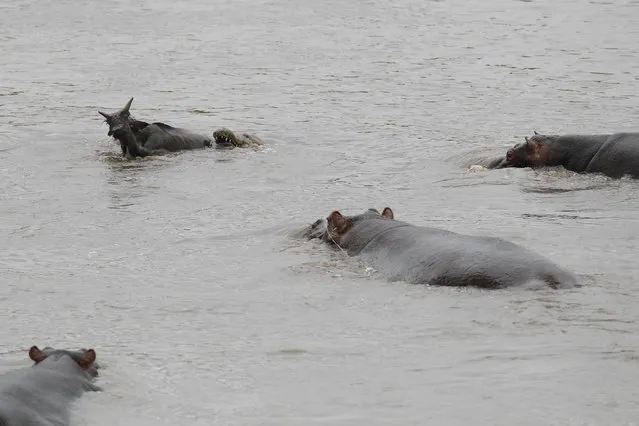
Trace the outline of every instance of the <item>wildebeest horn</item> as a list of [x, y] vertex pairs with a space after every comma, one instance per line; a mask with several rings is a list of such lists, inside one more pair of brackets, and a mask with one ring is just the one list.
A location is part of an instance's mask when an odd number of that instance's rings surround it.
[[539, 135], [539, 133], [535, 131], [533, 131], [535, 135]]
[[101, 114], [104, 117], [108, 119], [110, 117], [109, 114], [105, 113], [101, 111], [98, 111], [100, 115]]
[[131, 105], [134, 98], [132, 97], [125, 106], [122, 111], [125, 112], [123, 111], [129, 112], [129, 109]]
[[526, 135], [525, 140], [527, 142], [529, 142], [529, 139]]

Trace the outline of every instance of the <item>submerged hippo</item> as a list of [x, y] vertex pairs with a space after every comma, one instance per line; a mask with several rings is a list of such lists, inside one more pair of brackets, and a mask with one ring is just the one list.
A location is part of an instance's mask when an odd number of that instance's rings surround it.
[[326, 220], [320, 219], [308, 228], [307, 237], [320, 239], [344, 249], [349, 256], [357, 256], [376, 269], [390, 281], [404, 281], [412, 283], [446, 286], [473, 286], [491, 289], [542, 283], [553, 288], [580, 287], [575, 276], [544, 257], [515, 244], [498, 238], [464, 235], [441, 229], [417, 226], [395, 220], [391, 209], [387, 206], [381, 214], [375, 209], [370, 209], [362, 214], [354, 216], [344, 216], [338, 211], [332, 212]]
[[[41, 350], [36, 346], [33, 346], [29, 352], [29, 356], [32, 361], [34, 361], [34, 365], [39, 363], [50, 357], [61, 357], [62, 355], [66, 355], [75, 361], [78, 365], [82, 367], [84, 371], [92, 377], [97, 377], [98, 373], [99, 365], [95, 360], [95, 352], [92, 350], [83, 349], [75, 350], [57, 349], [50, 347], [46, 347]], [[86, 362], [92, 358], [94, 360], [89, 363]]]
[[106, 113], [102, 111], [98, 111], [105, 119], [109, 127], [108, 135], [113, 137], [120, 142], [123, 156], [129, 155], [133, 157], [145, 157], [151, 155], [160, 155], [168, 152], [172, 152], [210, 147], [214, 145], [219, 148], [229, 148], [255, 146], [261, 145], [261, 139], [245, 134], [237, 136], [228, 129], [221, 129], [215, 132], [212, 138], [208, 136], [195, 133], [188, 130], [174, 127], [161, 122], [149, 123], [134, 119], [130, 113], [130, 107], [134, 98], [131, 98], [123, 109], [111, 114]]
[[515, 167], [563, 166], [568, 170], [580, 173], [601, 173], [613, 178], [620, 178], [626, 174], [634, 178], [639, 178], [639, 133], [620, 133], [600, 135], [542, 135], [535, 132], [533, 136], [525, 138], [525, 142], [517, 144], [507, 152], [506, 157], [494, 164], [492, 168]]
[[34, 345], [29, 352], [29, 356], [35, 363], [33, 367], [12, 371], [0, 377], [0, 426], [57, 426], [68, 425], [70, 421], [70, 408], [73, 401], [78, 398], [86, 391], [96, 391], [101, 390], [92, 383], [93, 376], [89, 373], [94, 367], [96, 354], [93, 349], [78, 351], [69, 351], [47, 348], [42, 351]]

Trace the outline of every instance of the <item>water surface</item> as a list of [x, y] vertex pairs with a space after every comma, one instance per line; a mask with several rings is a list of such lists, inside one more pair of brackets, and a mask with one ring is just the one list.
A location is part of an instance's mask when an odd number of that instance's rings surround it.
[[[86, 395], [76, 410], [74, 425], [543, 425], [633, 425], [639, 420], [639, 348], [637, 342], [639, 191], [636, 181], [573, 174], [562, 170], [468, 170], [471, 163], [500, 153], [535, 130], [544, 133], [636, 131], [639, 64], [639, 5], [636, 1], [536, 0], [319, 2], [307, 0], [279, 1], [16, 1], [0, 6], [0, 279], [2, 371], [26, 365], [29, 345], [92, 346], [106, 366], [99, 380], [106, 392]], [[398, 219], [472, 234], [501, 236], [540, 252], [577, 274], [586, 287], [568, 291], [446, 289], [384, 282], [365, 266], [321, 245], [291, 237], [301, 227], [338, 209], [348, 214], [390, 205]], [[221, 126], [256, 133], [268, 143], [262, 151], [199, 151], [135, 161], [122, 160], [97, 109], [120, 109], [132, 95], [134, 116], [208, 133]]]

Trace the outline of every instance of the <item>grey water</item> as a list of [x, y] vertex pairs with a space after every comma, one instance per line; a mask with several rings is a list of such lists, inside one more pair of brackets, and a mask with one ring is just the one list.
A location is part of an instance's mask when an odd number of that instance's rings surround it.
[[[94, 347], [103, 366], [98, 383], [106, 391], [84, 395], [74, 412], [73, 425], [639, 425], [639, 262], [639, 182], [550, 170], [510, 169], [490, 171], [472, 166], [533, 133], [604, 133], [639, 130], [639, 2], [571, 0], [405, 0], [321, 1], [311, 0], [71, 1], [17, 0], [0, 6], [0, 372], [29, 365], [26, 352], [29, 346]], [[398, 219], [464, 233], [504, 237], [542, 254], [577, 274], [585, 287], [564, 291], [450, 289], [385, 282], [370, 268], [327, 247], [294, 236], [304, 226], [336, 209], [348, 214], [390, 205]], [[266, 142], [263, 150], [195, 151], [141, 160], [123, 160], [97, 109], [120, 109], [132, 95], [135, 118], [163, 122], [208, 134], [220, 127], [257, 134]]]

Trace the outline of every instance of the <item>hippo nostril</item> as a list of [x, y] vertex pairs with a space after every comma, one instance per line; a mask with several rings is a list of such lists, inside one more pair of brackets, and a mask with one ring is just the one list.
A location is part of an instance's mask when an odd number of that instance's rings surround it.
[[510, 162], [511, 160], [512, 162], [513, 155], [512, 151], [508, 151], [506, 155], [506, 160]]

